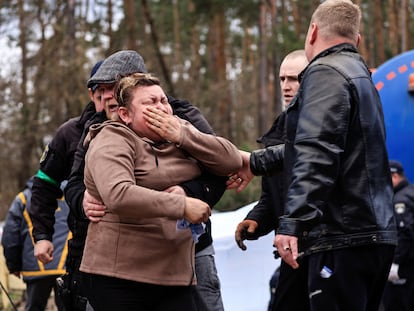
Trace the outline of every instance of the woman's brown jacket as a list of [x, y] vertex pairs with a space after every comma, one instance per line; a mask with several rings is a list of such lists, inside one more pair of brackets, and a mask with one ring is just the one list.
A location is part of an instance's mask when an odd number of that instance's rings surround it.
[[215, 174], [224, 176], [241, 168], [242, 160], [237, 148], [227, 140], [219, 137], [202, 133], [197, 130], [188, 122], [182, 120], [182, 136], [179, 144], [166, 143], [154, 143], [139, 136], [126, 126], [118, 122], [109, 121], [91, 128], [89, 139], [85, 142], [90, 144], [86, 157], [85, 176], [85, 184], [89, 193], [106, 204], [107, 212], [100, 222], [89, 225], [86, 243], [80, 271], [141, 282], [164, 285], [186, 285], [195, 284], [194, 265], [194, 244], [190, 230], [176, 230], [176, 221], [184, 217], [185, 196], [164, 192], [166, 188], [176, 185], [199, 176], [204, 168]]

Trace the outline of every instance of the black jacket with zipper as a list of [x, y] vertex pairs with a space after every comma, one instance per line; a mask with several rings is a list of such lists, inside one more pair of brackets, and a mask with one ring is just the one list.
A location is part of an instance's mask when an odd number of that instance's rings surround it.
[[396, 229], [392, 201], [393, 193], [385, 141], [385, 130], [381, 102], [367, 66], [355, 48], [349, 44], [340, 44], [324, 51], [314, 58], [301, 74], [301, 83], [297, 95], [288, 107], [286, 127], [287, 133], [285, 145], [272, 147], [252, 153], [250, 164], [254, 175], [270, 175], [283, 168], [285, 172], [287, 193], [286, 198], [286, 214], [280, 218], [278, 234], [283, 234], [297, 236], [299, 240], [299, 249], [307, 254], [322, 251], [369, 244], [396, 244]]

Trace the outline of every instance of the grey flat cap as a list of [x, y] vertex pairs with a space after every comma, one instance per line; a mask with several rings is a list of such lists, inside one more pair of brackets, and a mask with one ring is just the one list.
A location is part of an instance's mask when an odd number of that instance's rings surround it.
[[115, 83], [119, 75], [126, 75], [139, 72], [142, 73], [148, 73], [142, 56], [135, 51], [131, 50], [123, 50], [115, 53], [106, 58], [102, 64], [96, 72], [88, 81], [88, 85], [93, 84], [97, 84], [101, 83], [105, 84], [110, 83]]

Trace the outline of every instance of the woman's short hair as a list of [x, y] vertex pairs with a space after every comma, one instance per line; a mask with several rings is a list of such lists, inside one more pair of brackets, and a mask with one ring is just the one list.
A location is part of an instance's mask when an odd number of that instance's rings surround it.
[[158, 78], [148, 73], [135, 73], [130, 75], [119, 78], [116, 85], [115, 90], [115, 96], [118, 103], [119, 107], [124, 107], [128, 108], [130, 105], [133, 97], [133, 93], [137, 87], [145, 86], [160, 85], [160, 82]]

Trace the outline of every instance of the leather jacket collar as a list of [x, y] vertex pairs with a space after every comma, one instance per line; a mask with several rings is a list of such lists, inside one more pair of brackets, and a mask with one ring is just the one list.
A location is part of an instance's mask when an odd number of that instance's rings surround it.
[[303, 77], [304, 73], [309, 66], [317, 60], [327, 55], [336, 53], [344, 51], [356, 53], [358, 53], [358, 51], [356, 47], [351, 44], [347, 43], [343, 43], [336, 45], [321, 52], [312, 59], [302, 72], [298, 75], [298, 79], [299, 83], [300, 83]]

